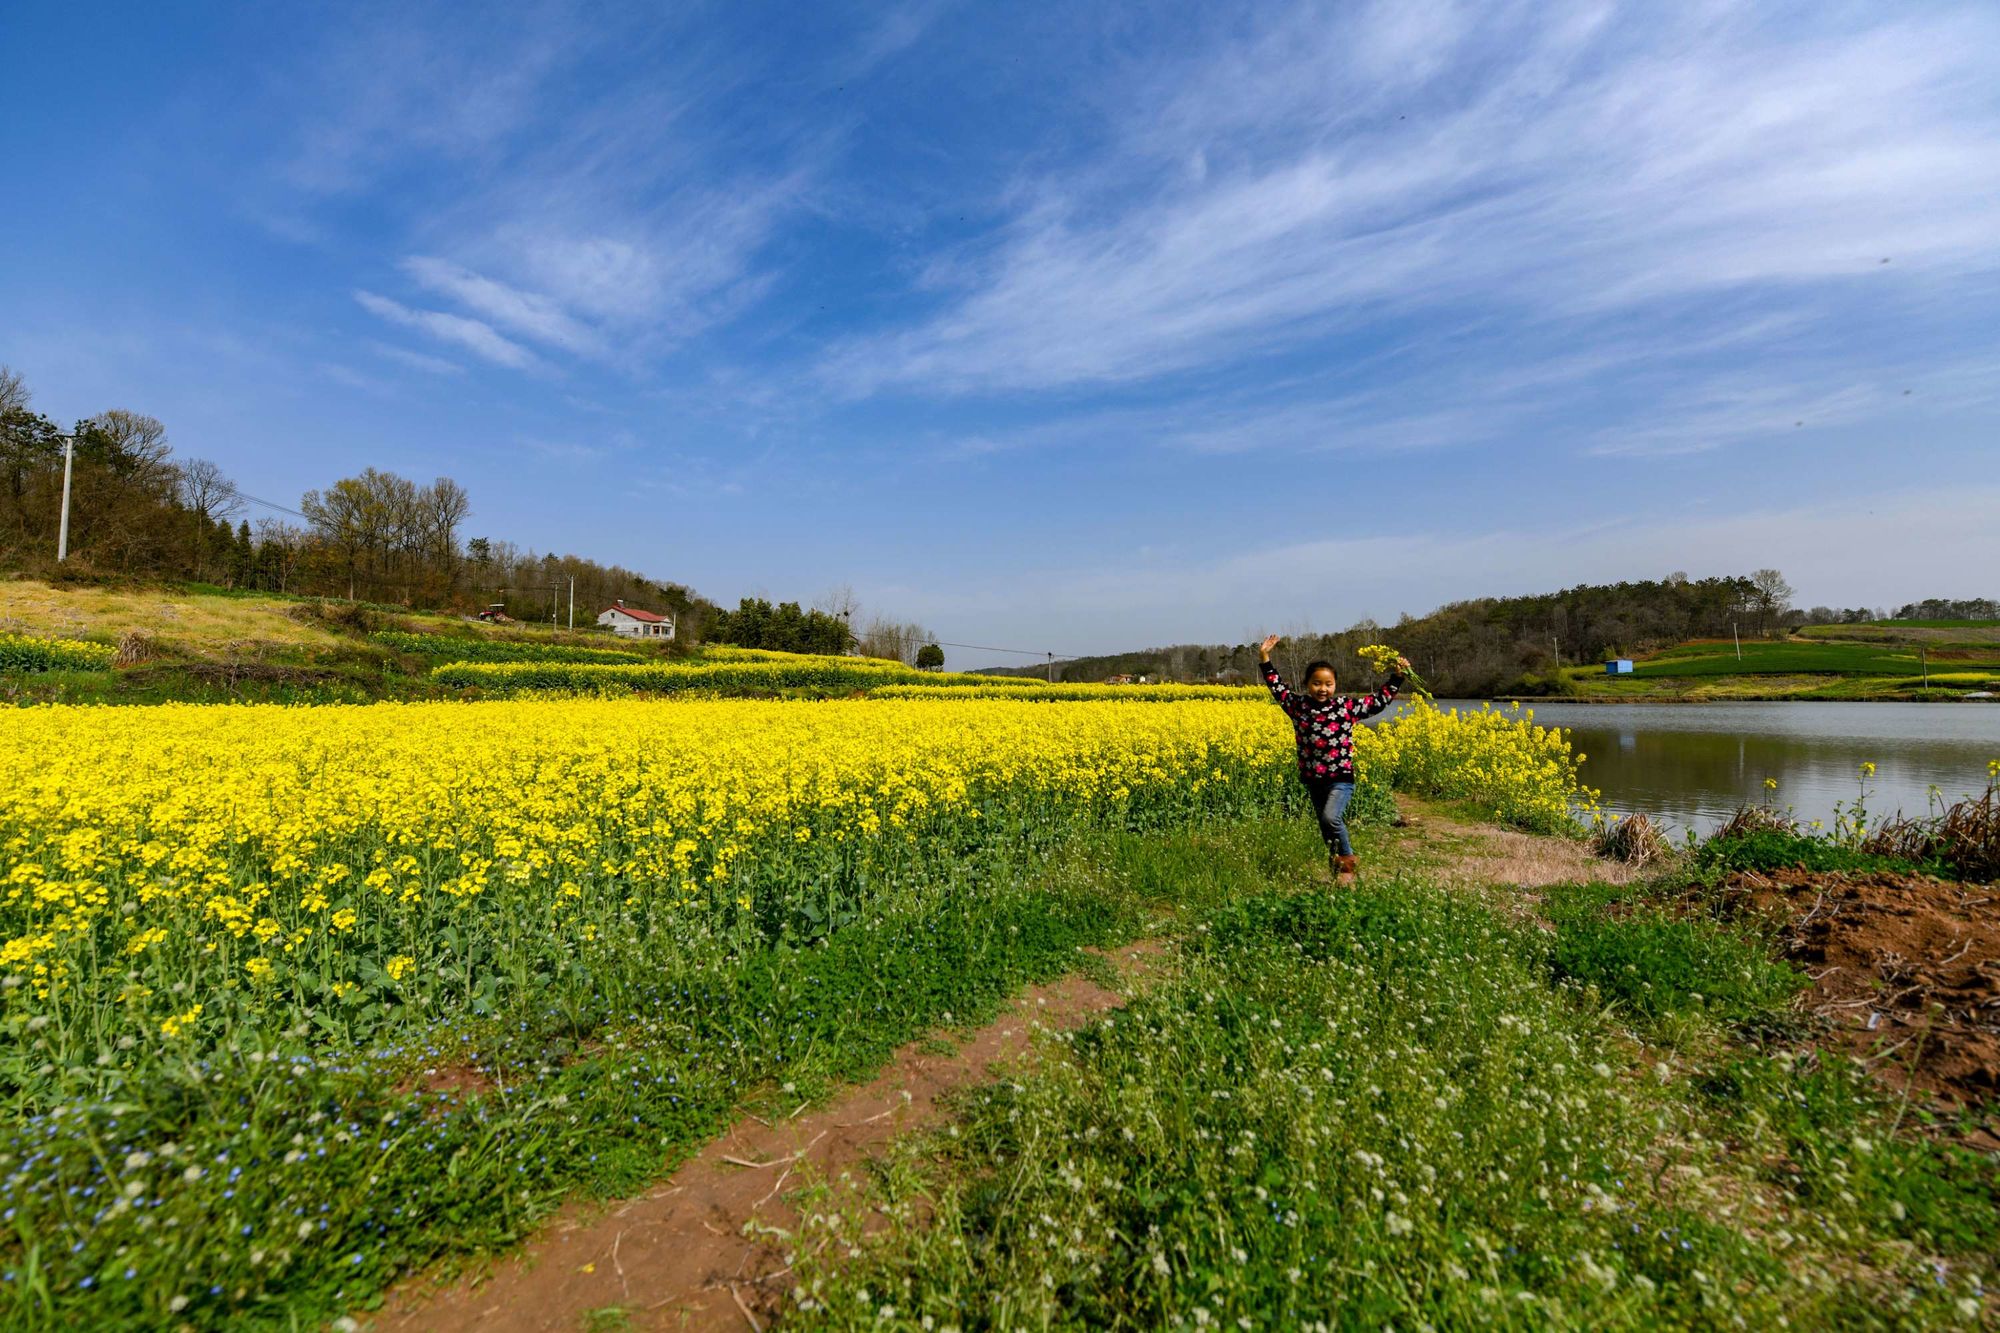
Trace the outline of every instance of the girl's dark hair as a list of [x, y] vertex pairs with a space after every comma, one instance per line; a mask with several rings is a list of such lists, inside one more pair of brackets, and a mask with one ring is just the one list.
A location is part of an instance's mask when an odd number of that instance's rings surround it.
[[1322, 659], [1317, 659], [1307, 664], [1302, 679], [1305, 683], [1309, 683], [1316, 672], [1320, 669], [1324, 669], [1335, 675], [1337, 681], [1337, 670], [1332, 662]]

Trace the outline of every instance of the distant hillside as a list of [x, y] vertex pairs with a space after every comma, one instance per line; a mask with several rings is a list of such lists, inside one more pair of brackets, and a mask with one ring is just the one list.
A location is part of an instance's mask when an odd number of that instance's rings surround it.
[[[1281, 669], [1296, 674], [1310, 659], [1325, 658], [1356, 685], [1373, 677], [1354, 654], [1363, 645], [1384, 641], [1409, 654], [1437, 694], [1463, 697], [1564, 692], [1569, 688], [1557, 667], [1635, 654], [1696, 638], [1730, 636], [1733, 626], [1747, 638], [1783, 633], [1786, 588], [1772, 570], [1757, 577], [1689, 579], [1676, 575], [1663, 580], [1579, 586], [1547, 594], [1453, 602], [1419, 618], [1406, 617], [1391, 628], [1365, 621], [1340, 632], [1288, 639], [1277, 653]], [[1185, 681], [1256, 677], [1255, 645], [1180, 645], [1059, 662], [1057, 679], [1079, 681], [1126, 675]], [[1001, 669], [996, 674], [1035, 675], [1044, 667]]]

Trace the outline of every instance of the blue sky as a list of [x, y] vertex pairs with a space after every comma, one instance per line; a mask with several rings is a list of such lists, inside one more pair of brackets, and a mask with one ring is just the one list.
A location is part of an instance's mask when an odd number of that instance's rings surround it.
[[1987, 4], [865, 5], [61, 5], [17, 2], [1, 10], [0, 154], [12, 189], [0, 222], [0, 354], [59, 418], [124, 406], [162, 417], [180, 454], [218, 460], [248, 493], [282, 501], [366, 466], [461, 480], [475, 502], [469, 532], [626, 563], [728, 602], [750, 593], [805, 600], [849, 583], [864, 605], [961, 641], [1078, 653], [1419, 613], [1447, 600], [1622, 578], [1783, 568], [1808, 605], [1995, 594], [2000, 560], [2000, 11]]

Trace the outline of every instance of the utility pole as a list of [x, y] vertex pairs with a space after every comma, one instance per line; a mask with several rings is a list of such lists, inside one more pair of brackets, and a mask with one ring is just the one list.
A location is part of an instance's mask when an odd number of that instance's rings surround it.
[[569, 581], [568, 629], [573, 635], [574, 627], [574, 593], [575, 577], [571, 575]]
[[66, 561], [68, 538], [74, 439], [73, 435], [64, 437], [65, 449], [61, 511], [59, 525], [58, 563]]
[[1920, 659], [1922, 666], [1924, 687], [1928, 689], [1928, 678], [1927, 645], [1920, 645]]
[[1742, 657], [1740, 641], [1740, 633], [1738, 629], [1738, 623], [1732, 620], [1732, 633], [1735, 644], [1735, 655], [1737, 660], [1741, 661]]
[[1048, 660], [1047, 675], [1048, 683], [1054, 684], [1054, 672], [1053, 655], [1052, 651], [1046, 654]]

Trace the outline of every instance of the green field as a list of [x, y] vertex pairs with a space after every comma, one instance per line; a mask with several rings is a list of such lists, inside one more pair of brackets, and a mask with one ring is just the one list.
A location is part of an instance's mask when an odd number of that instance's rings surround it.
[[[1861, 643], [1747, 642], [1739, 650], [1729, 641], [1687, 643], [1635, 663], [1634, 676], [1670, 677], [1791, 674], [1795, 673], [1891, 676], [1920, 676], [1924, 665], [1917, 651]], [[2000, 650], [1995, 650], [1984, 663], [2000, 671]], [[1950, 662], [1953, 670], [1966, 670], [1972, 664], [1956, 657]], [[1932, 665], [1941, 667], [1940, 654], [1932, 653]]]
[[1912, 620], [1804, 626], [1795, 632], [1794, 638], [1820, 642], [1890, 643], [1934, 647], [1967, 647], [2000, 646], [2000, 623], [1978, 621]]
[[1600, 699], [1703, 700], [1715, 699], [1948, 700], [1973, 692], [2000, 690], [2000, 640], [1959, 642], [1903, 641], [1894, 636], [1962, 635], [1976, 631], [1862, 626], [1818, 626], [1815, 630], [1873, 630], [1862, 640], [1793, 637], [1782, 641], [1745, 640], [1739, 648], [1730, 640], [1689, 641], [1636, 660], [1632, 674], [1612, 677], [1599, 666], [1569, 668], [1562, 674], [1575, 696]]

